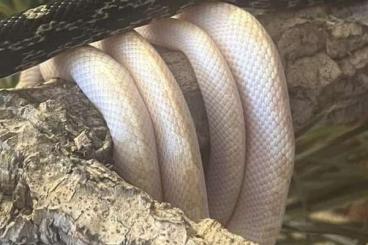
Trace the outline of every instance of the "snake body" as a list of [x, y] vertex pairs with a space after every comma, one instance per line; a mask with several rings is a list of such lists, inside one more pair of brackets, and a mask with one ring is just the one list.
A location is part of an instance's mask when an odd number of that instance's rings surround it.
[[162, 59], [152, 46], [135, 32], [131, 32], [124, 35], [114, 37], [103, 41], [102, 46], [103, 50], [129, 69], [133, 77], [149, 111], [154, 125], [157, 142], [161, 172], [161, 176], [165, 201], [172, 203], [173, 205], [182, 209], [192, 218], [196, 220], [201, 218], [208, 217], [208, 211], [207, 196], [200, 153], [194, 125], [183, 95], [174, 77]]
[[244, 175], [245, 157], [245, 128], [243, 111], [238, 90], [235, 81], [226, 61], [217, 47], [208, 34], [193, 24], [181, 20], [169, 19], [165, 19], [155, 22], [146, 27], [139, 28], [138, 31], [144, 37], [151, 42], [165, 47], [182, 51], [188, 58], [194, 70], [204, 101], [208, 117], [211, 143], [211, 150], [209, 162], [206, 173], [206, 182], [208, 195], [209, 207], [211, 217], [215, 218], [223, 223], [227, 222], [231, 215], [237, 201], [240, 191]]
[[[142, 36], [135, 32], [131, 32], [106, 39], [96, 45], [101, 51], [91, 47], [73, 50], [41, 64], [41, 72], [45, 79], [56, 77], [76, 81], [82, 90], [101, 111], [111, 131], [115, 145], [114, 154], [122, 176], [160, 200], [166, 201], [183, 210], [190, 218], [197, 220], [209, 216], [218, 220], [232, 231], [262, 244], [273, 244], [279, 231], [293, 166], [294, 142], [285, 78], [278, 54], [270, 38], [256, 19], [243, 10], [230, 4], [220, 3], [206, 3], [187, 9], [176, 19], [161, 19], [137, 30]], [[204, 174], [196, 134], [187, 106], [173, 75], [155, 50], [144, 38], [156, 44], [181, 51], [188, 57], [197, 78], [204, 100], [209, 122], [211, 151], [209, 164]], [[157, 158], [153, 153], [154, 147], [150, 148], [152, 135], [156, 136]], [[142, 125], [150, 121], [141, 106], [146, 106], [154, 127]], [[123, 70], [120, 78], [117, 69]], [[120, 63], [120, 69], [114, 60]], [[139, 135], [140, 130], [146, 134]], [[132, 78], [127, 75], [127, 70]]]
[[[0, 60], [5, 62], [0, 62], [0, 78], [36, 65], [70, 48], [77, 47], [106, 38], [113, 35], [131, 30], [135, 27], [145, 24], [154, 18], [170, 16], [187, 7], [203, 1], [204, 0], [137, 0], [133, 1], [121, 0], [107, 0], [103, 1], [81, 0], [52, 0], [43, 5], [30, 9], [6, 19], [0, 20]], [[229, 0], [227, 1], [243, 7], [266, 8], [270, 9], [277, 8], [300, 7], [312, 5], [319, 3], [329, 3], [343, 2], [349, 0]]]
[[[104, 2], [86, 1], [85, 11], [80, 19], [73, 17], [67, 30], [72, 30], [73, 37], [62, 44], [60, 40], [44, 50], [39, 50], [54, 38], [51, 34], [59, 35], [68, 22], [51, 21], [46, 27], [39, 23], [63, 17], [57, 15], [57, 1], [38, 9], [17, 17], [31, 19], [38, 28], [34, 36], [9, 45], [9, 40], [0, 40], [0, 58], [20, 56], [11, 65], [1, 64], [0, 71], [4, 75], [40, 62], [58, 53], [68, 47], [73, 47], [92, 42], [111, 35], [116, 34], [97, 45], [101, 50], [91, 47], [84, 47], [66, 52], [42, 64], [40, 71], [45, 79], [56, 77], [76, 81], [82, 90], [104, 115], [114, 141], [114, 157], [120, 174], [131, 183], [145, 190], [157, 200], [167, 201], [184, 210], [187, 215], [196, 220], [210, 216], [216, 218], [232, 231], [262, 244], [273, 244], [280, 229], [289, 184], [292, 172], [294, 152], [293, 131], [285, 79], [280, 59], [271, 39], [256, 19], [242, 9], [226, 3], [206, 3], [189, 7], [198, 1], [117, 1]], [[200, 86], [209, 120], [211, 147], [210, 163], [207, 172], [203, 171], [195, 130], [186, 105], [173, 76], [155, 50], [143, 37], [156, 44], [182, 51], [191, 63]], [[278, 6], [273, 1], [235, 1], [239, 4], [266, 7], [294, 6], [297, 2], [311, 5], [312, 1], [277, 1]], [[173, 14], [182, 7], [188, 7], [177, 18], [157, 20], [150, 25], [136, 30], [143, 36], [135, 32], [117, 35], [155, 17]], [[117, 17], [121, 11], [133, 11], [130, 18]], [[0, 23], [0, 33], [11, 30], [10, 25]], [[75, 7], [72, 2], [62, 1], [70, 8]], [[108, 20], [116, 17], [116, 24]], [[86, 28], [92, 26], [97, 29], [93, 30]], [[83, 33], [80, 28], [87, 29]]]
[[[145, 190], [158, 200], [162, 200], [161, 180], [158, 166], [157, 153], [152, 123], [148, 112], [145, 105], [133, 80], [128, 71], [111, 58], [91, 47], [84, 47], [79, 50], [75, 50], [61, 55], [40, 66], [43, 76], [45, 80], [56, 77], [62, 78], [66, 80], [76, 81], [81, 89], [88, 97], [101, 113], [106, 121], [114, 143], [114, 160], [119, 173], [128, 181]], [[105, 81], [109, 81], [107, 85]]]
[[246, 165], [244, 184], [240, 195], [238, 204], [228, 225], [231, 230], [268, 244], [277, 233], [284, 210], [287, 192], [292, 171], [294, 152], [294, 139], [285, 78], [281, 62], [277, 51], [272, 41], [259, 22], [251, 15], [239, 8], [229, 5], [219, 3], [211, 5], [204, 4], [188, 10], [184, 12], [183, 17], [205, 30], [217, 44], [227, 61], [237, 82], [244, 109], [247, 132]]
[[18, 83], [17, 83], [16, 87], [19, 88], [28, 88], [35, 87], [42, 84], [43, 79], [39, 66], [35, 66], [21, 72]]

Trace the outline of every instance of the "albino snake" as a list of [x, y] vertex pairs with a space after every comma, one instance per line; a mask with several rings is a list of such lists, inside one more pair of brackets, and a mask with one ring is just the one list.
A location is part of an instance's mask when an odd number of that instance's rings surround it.
[[[209, 215], [220, 221], [231, 231], [262, 244], [274, 244], [280, 228], [293, 166], [294, 148], [293, 132], [285, 78], [277, 51], [270, 38], [256, 19], [242, 9], [226, 3], [205, 3], [185, 10], [178, 18], [158, 20], [149, 25], [128, 33], [112, 37], [97, 44], [103, 51], [93, 47], [84, 47], [66, 52], [40, 65], [44, 80], [55, 77], [76, 81], [81, 89], [102, 113], [111, 132], [114, 144], [114, 156], [118, 171], [127, 181], [145, 190], [159, 201], [166, 201], [184, 210], [187, 215], [196, 220]], [[204, 175], [194, 126], [183, 97], [173, 76], [161, 58], [143, 37], [155, 44], [182, 51], [188, 58], [192, 65], [203, 95], [209, 122], [211, 145], [211, 151], [209, 167]]]

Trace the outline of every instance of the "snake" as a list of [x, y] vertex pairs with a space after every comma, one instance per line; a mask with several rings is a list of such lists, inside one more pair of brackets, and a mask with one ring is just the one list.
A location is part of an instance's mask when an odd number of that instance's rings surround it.
[[[24, 11], [11, 17], [0, 20], [0, 60], [7, 60], [0, 63], [0, 78], [10, 75], [14, 73], [36, 65], [60, 53], [64, 50], [80, 46], [131, 30], [136, 27], [149, 23], [152, 19], [171, 16], [184, 9], [204, 1], [205, 0], [135, 0], [131, 1], [125, 0], [107, 0], [103, 1], [81, 0], [51, 0], [44, 4]], [[299, 8], [323, 3], [352, 2], [348, 0], [228, 0], [226, 1], [242, 7], [269, 9]]]
[[[183, 210], [190, 218], [197, 220], [208, 217], [215, 218], [231, 231], [261, 244], [274, 244], [280, 229], [293, 168], [294, 152], [294, 137], [285, 76], [277, 49], [260, 23], [250, 13], [230, 3], [191, 1], [81, 1], [55, 1], [24, 12], [12, 19], [0, 22], [0, 33], [7, 33], [0, 40], [0, 59], [7, 58], [11, 61], [0, 65], [1, 76], [34, 66], [24, 73], [22, 80], [29, 80], [34, 84], [41, 76], [46, 80], [56, 77], [77, 82], [78, 86], [101, 112], [111, 133], [114, 144], [114, 158], [118, 173], [131, 183], [143, 189], [158, 201], [165, 201]], [[194, 125], [184, 98], [173, 75], [150, 43], [181, 51], [186, 55], [194, 70], [204, 101], [209, 123], [211, 150], [208, 168], [204, 172]], [[316, 1], [229, 1], [241, 6], [265, 8], [280, 8], [314, 4]], [[23, 22], [24, 26], [31, 27], [32, 36], [24, 38], [28, 32], [12, 34], [8, 31], [15, 27], [12, 22]], [[74, 7], [83, 12], [78, 20]], [[62, 17], [58, 12], [62, 5], [66, 10]], [[105, 40], [91, 46], [84, 46], [101, 39]], [[176, 13], [181, 10], [174, 18], [167, 18]], [[151, 21], [148, 25], [134, 29]], [[125, 11], [125, 17], [118, 16]], [[60, 35], [67, 30], [65, 37]]]

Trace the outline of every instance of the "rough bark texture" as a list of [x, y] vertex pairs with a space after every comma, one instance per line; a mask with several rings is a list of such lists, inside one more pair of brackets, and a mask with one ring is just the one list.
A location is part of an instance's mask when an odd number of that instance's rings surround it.
[[366, 1], [355, 5], [337, 8], [312, 8], [308, 10], [263, 16], [261, 20], [278, 46], [284, 65], [288, 83], [292, 111], [295, 129], [297, 131], [312, 124], [323, 116], [326, 123], [346, 123], [358, 120], [365, 119], [368, 112], [368, 78], [367, 74], [368, 56], [368, 34], [367, 29], [368, 21], [367, 17], [368, 9], [368, 3]]
[[[207, 220], [197, 223], [189, 220], [180, 210], [155, 202], [145, 193], [125, 182], [112, 171], [111, 151], [112, 147], [110, 136], [102, 118], [73, 84], [59, 82], [32, 89], [0, 92], [0, 244], [20, 243], [25, 244], [176, 244], [248, 244], [245, 240], [229, 233], [214, 221]], [[368, 111], [368, 44], [367, 19], [368, 4], [365, 2], [343, 8], [321, 7], [263, 14], [258, 12], [259, 18], [271, 35], [279, 48], [287, 76], [295, 130], [299, 132], [316, 122], [343, 123], [364, 119]], [[190, 65], [181, 53], [159, 49], [181, 85], [195, 121], [202, 152], [208, 152], [209, 144], [207, 122], [202, 99]]]
[[25, 244], [218, 244], [253, 244], [238, 236], [232, 235], [214, 221], [206, 220], [196, 223], [188, 219], [180, 210], [173, 208], [168, 204], [160, 204], [154, 201], [144, 192], [128, 184], [110, 169], [112, 144], [108, 131], [101, 116], [73, 84], [61, 83], [47, 85], [43, 88], [4, 92], [0, 92], [0, 188], [1, 192], [0, 215], [0, 244], [20, 243]]

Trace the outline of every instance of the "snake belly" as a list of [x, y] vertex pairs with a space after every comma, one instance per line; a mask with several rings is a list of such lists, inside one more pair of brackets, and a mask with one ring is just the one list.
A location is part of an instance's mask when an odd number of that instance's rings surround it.
[[238, 204], [228, 225], [229, 230], [264, 244], [273, 244], [280, 229], [293, 168], [294, 152], [294, 139], [290, 109], [285, 77], [278, 53], [271, 39], [258, 21], [251, 15], [245, 11], [232, 5], [223, 3], [202, 4], [186, 10], [181, 17], [195, 24], [207, 32], [215, 42], [227, 61], [237, 82], [244, 109], [247, 135], [245, 177]]
[[138, 33], [132, 32], [116, 36], [99, 43], [99, 47], [118, 61], [120, 65], [105, 54], [89, 47], [69, 51], [41, 65], [41, 71], [44, 78], [57, 77], [75, 81], [102, 113], [112, 134], [114, 143], [114, 156], [120, 168], [120, 174], [131, 183], [145, 190], [159, 200], [167, 201], [183, 209], [192, 219], [207, 218], [208, 214], [221, 222], [231, 231], [261, 244], [274, 244], [280, 229], [293, 167], [294, 149], [294, 138], [285, 77], [280, 59], [274, 44], [258, 21], [244, 10], [227, 3], [207, 3], [189, 8], [176, 19], [157, 20], [150, 25], [136, 30], [153, 43], [182, 51], [190, 61], [200, 86], [209, 120], [211, 152], [209, 165], [204, 178], [195, 131], [186, 106], [174, 78], [155, 50]]

